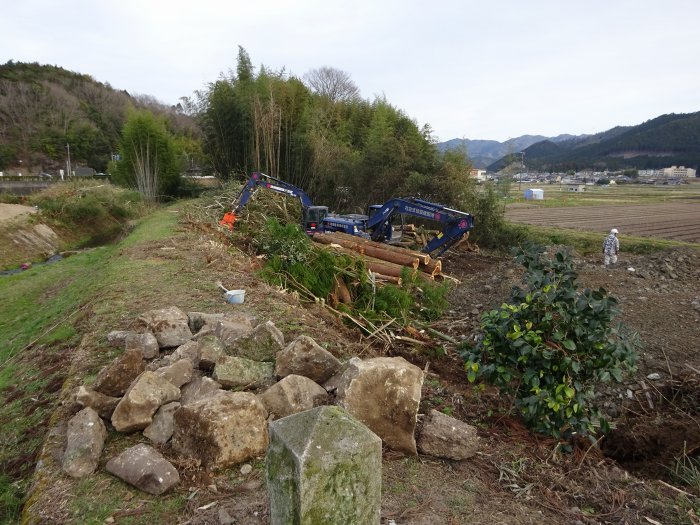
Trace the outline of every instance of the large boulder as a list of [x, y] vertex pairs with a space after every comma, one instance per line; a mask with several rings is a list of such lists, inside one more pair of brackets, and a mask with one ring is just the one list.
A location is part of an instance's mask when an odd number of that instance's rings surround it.
[[192, 333], [189, 327], [187, 315], [180, 309], [174, 306], [168, 308], [151, 310], [138, 317], [137, 321], [137, 325], [145, 331], [149, 331], [153, 333], [158, 341], [160, 348], [171, 348], [179, 346], [192, 339]]
[[199, 350], [200, 354], [199, 368], [206, 371], [211, 371], [219, 360], [219, 359], [225, 355], [224, 345], [218, 337], [211, 335], [207, 335], [199, 340], [200, 349]]
[[162, 444], [166, 443], [172, 436], [174, 424], [174, 412], [182, 405], [177, 402], [171, 402], [160, 407], [154, 416], [151, 424], [143, 430], [143, 435], [155, 443]]
[[265, 391], [260, 397], [272, 419], [276, 419], [313, 408], [325, 403], [328, 397], [326, 390], [312, 380], [302, 376], [294, 375], [289, 375]]
[[189, 326], [192, 333], [196, 334], [201, 331], [214, 331], [218, 322], [224, 318], [224, 313], [214, 313], [214, 314], [202, 312], [187, 312], [189, 322]]
[[266, 476], [270, 507], [270, 521], [271, 525], [305, 524], [380, 524], [382, 450], [381, 439], [338, 407], [324, 406], [283, 418], [270, 424], [270, 444], [266, 459]]
[[312, 338], [302, 335], [294, 340], [276, 355], [275, 372], [279, 378], [293, 374], [306, 377], [320, 384], [324, 383], [340, 369], [341, 363], [337, 358], [317, 344]]
[[99, 372], [92, 386], [92, 389], [108, 396], [116, 397], [120, 397], [124, 394], [131, 384], [145, 369], [145, 364], [142, 352], [138, 350], [130, 350], [124, 352], [111, 363]]
[[145, 444], [139, 444], [126, 450], [108, 461], [105, 467], [107, 471], [126, 482], [150, 494], [159, 495], [164, 493], [179, 483], [179, 475], [175, 467], [153, 448]]
[[193, 375], [193, 367], [192, 362], [188, 359], [182, 359], [177, 361], [171, 365], [160, 368], [154, 371], [158, 375], [168, 380], [175, 386], [179, 388], [190, 381]]
[[416, 454], [415, 431], [424, 375], [421, 369], [400, 357], [387, 358], [381, 357], [362, 361], [358, 360], [348, 366], [341, 378], [337, 391], [337, 399], [339, 404], [378, 435], [391, 448], [411, 454]]
[[274, 363], [253, 361], [248, 359], [230, 356], [224, 356], [216, 363], [213, 374], [213, 378], [226, 388], [254, 388], [273, 381], [274, 375]]
[[159, 356], [159, 343], [155, 336], [149, 332], [137, 333], [129, 334], [126, 336], [124, 344], [127, 351], [134, 349], [141, 351], [145, 359], [153, 359]]
[[248, 460], [264, 453], [268, 445], [267, 412], [262, 403], [254, 394], [242, 392], [222, 392], [214, 397], [183, 406], [175, 412], [175, 420], [172, 446], [175, 451], [184, 456], [197, 459], [207, 468], [222, 468]]
[[436, 457], [454, 460], [463, 460], [474, 456], [478, 450], [479, 444], [476, 428], [456, 419], [435, 410], [431, 410], [424, 420], [417, 441], [418, 450], [425, 454]]
[[87, 406], [70, 419], [67, 430], [66, 445], [62, 461], [62, 468], [69, 475], [75, 477], [83, 477], [93, 473], [97, 467], [107, 433], [106, 427], [95, 410]]
[[185, 385], [181, 388], [181, 396], [180, 403], [184, 406], [206, 399], [213, 397], [224, 390], [221, 390], [221, 384], [208, 377], [204, 376], [205, 377], [196, 377], [190, 382]]
[[138, 377], [127, 391], [113, 413], [111, 421], [116, 430], [122, 432], [128, 432], [145, 429], [152, 421], [154, 415], [160, 406], [170, 402], [180, 400], [180, 390], [169, 381], [153, 372], [145, 371]]
[[198, 368], [200, 361], [200, 351], [201, 343], [198, 341], [188, 341], [174, 350], [168, 357], [168, 362], [172, 364], [182, 359], [186, 359], [190, 360], [194, 368]]
[[129, 330], [116, 330], [108, 333], [107, 337], [107, 341], [109, 345], [117, 348], [124, 348], [125, 343], [127, 336], [137, 333]]
[[99, 415], [101, 417], [109, 420], [121, 398], [117, 397], [108, 396], [85, 386], [81, 386], [74, 392], [74, 399], [77, 404], [84, 408], [89, 407], [95, 410]]
[[230, 346], [229, 354], [257, 361], [264, 361], [273, 362], [277, 353], [284, 348], [284, 337], [282, 333], [271, 320], [256, 326], [253, 331], [234, 340]]
[[247, 317], [241, 316], [240, 317], [232, 318], [228, 317], [218, 322], [215, 329], [214, 335], [219, 338], [224, 345], [228, 348], [239, 338], [251, 333], [253, 330], [253, 326], [250, 320]]

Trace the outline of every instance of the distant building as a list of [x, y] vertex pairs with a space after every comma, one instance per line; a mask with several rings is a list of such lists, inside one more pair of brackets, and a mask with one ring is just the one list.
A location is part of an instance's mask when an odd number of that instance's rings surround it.
[[478, 180], [478, 181], [482, 181], [486, 180], [486, 170], [474, 168], [473, 168], [469, 170], [469, 176]]
[[586, 188], [585, 184], [571, 184], [573, 185], [568, 186], [568, 191], [571, 192], [584, 192]]
[[542, 189], [533, 188], [525, 190], [524, 195], [525, 200], [544, 200], [544, 192]]
[[692, 178], [696, 177], [696, 170], [691, 168], [686, 168], [683, 166], [678, 167], [676, 166], [672, 166], [669, 168], [664, 168], [661, 170], [664, 177], [675, 178]]
[[661, 170], [649, 169], [647, 170], [638, 170], [638, 176], [641, 177], [657, 177], [662, 176], [662, 174]]

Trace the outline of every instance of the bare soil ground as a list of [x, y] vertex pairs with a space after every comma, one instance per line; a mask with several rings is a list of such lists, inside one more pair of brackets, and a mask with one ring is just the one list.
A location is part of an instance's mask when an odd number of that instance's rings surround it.
[[30, 206], [26, 206], [17, 204], [0, 203], [0, 221], [10, 219], [23, 214], [36, 213], [36, 209]]
[[654, 204], [615, 206], [587, 206], [552, 208], [518, 206], [507, 210], [506, 217], [510, 222], [593, 231], [604, 232], [615, 226], [622, 234], [690, 242], [700, 242], [700, 202], [675, 202]]
[[[700, 449], [700, 356], [697, 343], [700, 314], [693, 303], [700, 299], [700, 253], [686, 250], [647, 256], [622, 256], [618, 266], [604, 270], [595, 258], [576, 258], [582, 286], [603, 287], [621, 299], [622, 320], [639, 333], [645, 344], [637, 373], [623, 384], [600, 388], [600, 403], [611, 416], [616, 429], [594, 446], [579, 442], [571, 453], [564, 453], [554, 440], [530, 433], [509, 411], [510, 402], [489, 386], [475, 387], [467, 382], [456, 348], [436, 339], [425, 346], [374, 346], [319, 305], [301, 304], [296, 297], [265, 285], [254, 274], [261, 262], [241, 253], [233, 255], [225, 247], [226, 236], [212, 227], [191, 223], [186, 231], [165, 243], [127, 249], [123, 255], [148, 261], [175, 260], [204, 283], [223, 278], [227, 286], [246, 289], [246, 308], [260, 317], [274, 321], [288, 339], [303, 333], [324, 344], [338, 357], [400, 355], [427, 370], [421, 405], [421, 414], [434, 407], [476, 426], [484, 446], [475, 458], [462, 462], [443, 461], [425, 456], [407, 457], [385, 449], [383, 468], [382, 524], [571, 524], [700, 524], [700, 493], [675, 481], [667, 466], [684, 451], [697, 459]], [[207, 472], [193, 466], [179, 465], [183, 481], [175, 494], [188, 500], [172, 523], [193, 524], [220, 523], [222, 509], [238, 523], [263, 524], [270, 521], [261, 460], [256, 462], [252, 473], [242, 474], [235, 468], [222, 473]], [[469, 340], [477, 333], [480, 314], [506, 300], [511, 286], [520, 280], [521, 270], [508, 256], [454, 252], [444, 259], [444, 271], [462, 281], [451, 290], [449, 313], [432, 327], [457, 339]], [[34, 506], [51, 523], [68, 523], [67, 500], [80, 491], [76, 483], [55, 471], [46, 491], [35, 496]], [[144, 497], [129, 491], [111, 515], [115, 523], [143, 523]], [[168, 289], [168, 302], [186, 307], [207, 292], [201, 286], [185, 290]], [[108, 475], [100, 475], [92, 488], [95, 494], [114, 490]], [[153, 298], [144, 293], [139, 309], [154, 308]], [[93, 317], [85, 315], [86, 329], [94, 330]], [[105, 296], [104, 301], [118, 301], [118, 291]], [[91, 360], [87, 359], [78, 371], [84, 373]], [[660, 374], [657, 380], [646, 379], [650, 373]]]
[[[697, 455], [700, 444], [700, 406], [698, 394], [700, 359], [695, 342], [700, 316], [690, 303], [700, 295], [699, 254], [692, 252], [674, 252], [656, 256], [623, 256], [619, 266], [606, 271], [595, 258], [578, 260], [582, 285], [606, 288], [621, 299], [622, 318], [646, 343], [637, 374], [622, 385], [601, 389], [601, 402], [612, 416], [617, 429], [595, 447], [588, 442], [578, 444], [572, 453], [562, 453], [553, 440], [532, 434], [508, 413], [509, 403], [490, 387], [481, 392], [466, 382], [462, 362], [452, 347], [444, 357], [437, 342], [431, 347], [394, 346], [390, 348], [369, 346], [355, 331], [341, 330], [332, 337], [327, 329], [338, 322], [326, 316], [323, 329], [308, 333], [333, 347], [368, 357], [376, 355], [401, 355], [428, 371], [422, 397], [421, 414], [435, 407], [478, 427], [484, 445], [481, 453], [472, 460], [458, 463], [421, 456], [412, 459], [385, 449], [382, 523], [426, 525], [437, 523], [458, 524], [653, 523], [697, 523], [698, 499], [685, 498], [664, 483], [674, 484], [668, 465], [685, 450]], [[506, 256], [456, 252], [445, 259], [446, 271], [463, 281], [451, 291], [449, 315], [433, 326], [457, 339], [469, 339], [476, 333], [479, 315], [486, 309], [498, 306], [521, 276], [520, 268]], [[232, 500], [222, 499], [218, 505], [247, 523], [267, 523], [267, 508], [261, 473], [245, 481], [247, 489]], [[677, 278], [651, 281], [625, 269], [634, 265], [643, 274], [670, 263], [674, 263]], [[192, 511], [191, 523], [210, 523], [216, 512]], [[263, 298], [253, 291], [253, 300], [261, 306], [278, 300], [268, 294]], [[321, 311], [314, 305], [305, 320], [303, 332], [313, 328], [306, 323]], [[650, 382], [645, 376], [656, 371], [662, 379]], [[647, 384], [653, 409], [639, 383]]]

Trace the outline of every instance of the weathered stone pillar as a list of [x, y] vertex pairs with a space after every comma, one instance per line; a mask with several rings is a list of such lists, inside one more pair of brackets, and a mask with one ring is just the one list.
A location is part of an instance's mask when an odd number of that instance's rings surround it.
[[322, 406], [280, 419], [270, 424], [270, 441], [266, 461], [267, 488], [270, 501], [271, 525], [319, 525], [324, 524], [375, 525], [380, 523], [381, 484], [381, 439], [365, 426], [353, 418], [339, 406]]

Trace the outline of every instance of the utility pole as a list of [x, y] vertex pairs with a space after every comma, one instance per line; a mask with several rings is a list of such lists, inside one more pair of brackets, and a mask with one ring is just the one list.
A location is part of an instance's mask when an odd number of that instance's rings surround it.
[[66, 144], [67, 152], [67, 173], [68, 177], [70, 177], [72, 172], [71, 171], [70, 149], [70, 148], [69, 144]]
[[519, 176], [519, 186], [518, 188], [520, 193], [521, 187], [522, 173], [524, 170], [524, 152], [520, 152], [521, 156], [521, 168]]

